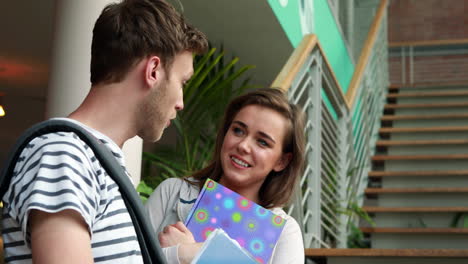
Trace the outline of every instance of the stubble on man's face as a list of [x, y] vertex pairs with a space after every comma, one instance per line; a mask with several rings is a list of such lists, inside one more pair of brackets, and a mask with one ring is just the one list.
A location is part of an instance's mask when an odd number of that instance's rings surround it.
[[170, 120], [175, 118], [178, 111], [183, 109], [183, 85], [189, 80], [193, 73], [193, 60], [192, 53], [188, 51], [185, 51], [175, 56], [171, 66], [164, 70], [160, 80], [152, 89], [151, 93], [146, 97], [140, 111], [141, 113], [138, 118], [140, 121], [139, 129], [141, 137], [152, 142], [156, 141], [160, 139], [165, 128], [170, 125]]
[[154, 87], [149, 95], [145, 99], [140, 108], [138, 119], [139, 126], [138, 131], [139, 136], [144, 139], [143, 140], [151, 142], [156, 142], [161, 138], [165, 128], [166, 128], [166, 120], [167, 111], [164, 111], [165, 107], [168, 86], [166, 80], [162, 80], [161, 82]]

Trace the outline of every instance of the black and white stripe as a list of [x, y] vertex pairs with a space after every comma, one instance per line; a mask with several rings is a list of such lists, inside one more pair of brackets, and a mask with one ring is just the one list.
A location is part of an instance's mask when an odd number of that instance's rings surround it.
[[[95, 263], [142, 263], [141, 252], [133, 225], [120, 193], [118, 187], [102, 168], [90, 148], [73, 133], [60, 132], [46, 135], [33, 139], [23, 151], [15, 168], [15, 172], [8, 191], [3, 198], [4, 203], [2, 224], [3, 228], [2, 234], [4, 242], [5, 256], [5, 263], [31, 263], [31, 251], [29, 245], [29, 231], [27, 227], [28, 214], [30, 210], [35, 209], [53, 213], [68, 209], [75, 210], [81, 214], [92, 235], [91, 240], [94, 259]], [[96, 131], [87, 128], [109, 148], [124, 168], [123, 153], [110, 139]]]

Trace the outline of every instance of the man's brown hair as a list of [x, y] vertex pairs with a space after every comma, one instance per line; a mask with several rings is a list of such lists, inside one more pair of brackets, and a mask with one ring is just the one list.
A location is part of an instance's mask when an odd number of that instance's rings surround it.
[[170, 67], [176, 54], [186, 50], [199, 54], [205, 52], [208, 46], [208, 42], [204, 34], [192, 26], [186, 23], [184, 18], [169, 4], [162, 0], [122, 0], [124, 1], [106, 6], [94, 25], [91, 52], [91, 84], [120, 82], [136, 63], [147, 56], [155, 55], [160, 57], [163, 67], [167, 71]]
[[245, 94], [235, 98], [231, 101], [226, 110], [223, 121], [218, 131], [216, 140], [215, 151], [211, 163], [205, 168], [195, 173], [186, 179], [189, 183], [199, 186], [201, 189], [206, 179], [210, 178], [218, 182], [223, 174], [221, 159], [221, 151], [225, 136], [235, 116], [245, 107], [251, 105], [257, 105], [271, 109], [279, 113], [286, 118], [289, 124], [286, 131], [286, 135], [283, 144], [283, 153], [291, 153], [292, 157], [287, 167], [280, 172], [271, 171], [266, 178], [259, 191], [259, 204], [266, 208], [281, 207], [288, 203], [294, 191], [294, 187], [302, 172], [305, 156], [304, 114], [299, 106], [290, 103], [284, 93], [280, 90], [272, 88], [263, 88]]

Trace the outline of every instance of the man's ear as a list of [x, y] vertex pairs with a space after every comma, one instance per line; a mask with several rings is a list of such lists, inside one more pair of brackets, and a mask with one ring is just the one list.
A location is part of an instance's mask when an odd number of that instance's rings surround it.
[[145, 76], [145, 83], [150, 87], [154, 87], [155, 83], [163, 76], [160, 75], [164, 74], [162, 70], [162, 66], [160, 58], [157, 56], [150, 56], [146, 61], [144, 74]]
[[289, 164], [292, 158], [292, 153], [288, 152], [289, 153], [283, 153], [281, 157], [278, 161], [276, 165], [273, 168], [273, 169], [275, 172], [279, 172], [285, 169]]

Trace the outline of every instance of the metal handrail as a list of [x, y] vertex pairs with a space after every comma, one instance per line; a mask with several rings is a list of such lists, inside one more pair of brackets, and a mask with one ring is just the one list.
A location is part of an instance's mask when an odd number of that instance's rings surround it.
[[340, 95], [338, 100], [345, 101], [345, 98], [340, 85], [333, 71], [329, 62], [326, 58], [316, 35], [314, 34], [309, 34], [304, 36], [298, 47], [295, 49], [283, 68], [273, 82], [271, 86], [279, 88], [284, 91], [287, 91], [291, 86], [294, 79], [298, 74], [303, 67], [306, 62], [307, 57], [313, 50], [317, 49], [318, 51], [325, 60], [324, 62], [326, 67], [331, 70], [329, 72], [334, 86], [340, 89], [338, 93]]
[[382, 0], [351, 82], [348, 92], [344, 94], [316, 36], [307, 34], [293, 53], [272, 85], [288, 92], [289, 99], [294, 103], [300, 104], [307, 114], [306, 131], [307, 168], [296, 189], [294, 202], [287, 211], [303, 225], [303, 234], [306, 247], [346, 247], [347, 234], [350, 223], [357, 220], [342, 212], [351, 208], [351, 203], [363, 203], [357, 197], [363, 191], [373, 152], [380, 119], [383, 109], [388, 83], [386, 15], [387, 0]]
[[365, 69], [370, 59], [372, 48], [375, 44], [379, 29], [384, 20], [384, 16], [386, 16], [386, 11], [388, 4], [388, 0], [382, 0], [379, 5], [378, 10], [371, 25], [368, 35], [365, 42], [354, 73], [346, 95], [346, 100], [350, 106], [354, 104], [358, 91], [357, 91], [360, 84], [361, 84]]

